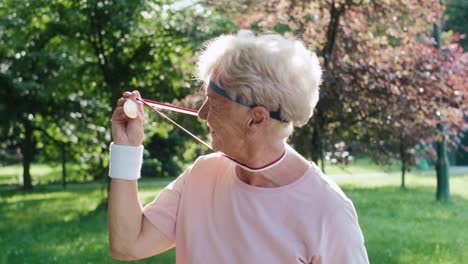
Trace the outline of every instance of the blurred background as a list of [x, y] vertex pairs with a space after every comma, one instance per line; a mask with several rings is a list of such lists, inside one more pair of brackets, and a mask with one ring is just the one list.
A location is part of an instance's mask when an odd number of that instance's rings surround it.
[[[143, 97], [196, 109], [204, 99], [199, 83], [193, 77], [197, 56], [206, 41], [221, 34], [235, 33], [240, 29], [251, 29], [260, 33], [275, 33], [299, 38], [319, 56], [324, 73], [319, 103], [309, 124], [296, 130], [289, 141], [300, 153], [317, 164], [340, 185], [356, 205], [371, 263], [462, 263], [468, 259], [467, 233], [468, 211], [468, 52], [468, 0], [350, 0], [202, 1], [48, 0], [2, 0], [0, 4], [0, 216], [0, 246], [3, 250], [0, 263], [114, 263], [108, 255], [106, 216], [108, 149], [110, 141], [110, 118], [117, 99], [127, 90], [139, 90]], [[146, 111], [144, 163], [140, 183], [141, 202], [147, 203], [197, 157], [210, 151], [152, 112]], [[208, 140], [207, 126], [195, 118], [174, 113], [167, 114], [197, 135]], [[140, 263], [175, 263], [174, 249]]]

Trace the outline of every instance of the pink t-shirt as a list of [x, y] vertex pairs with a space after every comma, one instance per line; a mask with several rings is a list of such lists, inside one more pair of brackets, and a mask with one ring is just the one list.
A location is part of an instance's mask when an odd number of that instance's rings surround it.
[[176, 241], [176, 263], [190, 263], [224, 264], [233, 263], [333, 263], [368, 263], [364, 240], [353, 204], [335, 183], [328, 179], [313, 163], [302, 177], [290, 184], [275, 188], [262, 188], [249, 185], [241, 181], [235, 174], [235, 163], [215, 153], [200, 158], [180, 176], [170, 184], [149, 204], [144, 209], [144, 214], [154, 226], [170, 239]]

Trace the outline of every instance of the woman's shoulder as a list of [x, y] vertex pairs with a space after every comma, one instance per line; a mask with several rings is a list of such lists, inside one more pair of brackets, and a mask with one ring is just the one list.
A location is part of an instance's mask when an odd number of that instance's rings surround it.
[[[308, 201], [321, 205], [318, 207], [323, 207], [324, 211], [332, 211], [334, 210], [329, 208], [339, 208], [352, 206], [352, 202], [338, 185], [328, 176], [323, 173], [318, 166], [311, 162], [311, 167], [308, 171], [308, 176], [307, 187], [303, 186], [301, 187], [308, 188], [307, 192], [310, 196]], [[318, 204], [317, 201], [321, 201]]]
[[213, 167], [225, 165], [229, 163], [224, 156], [217, 152], [213, 152], [208, 154], [199, 156], [194, 163], [193, 166], [208, 166], [210, 167], [215, 166]]
[[229, 167], [230, 163], [226, 158], [219, 153], [216, 152], [205, 155], [200, 155], [192, 165], [191, 172], [192, 176], [197, 177], [203, 177], [216, 176], [225, 171]]

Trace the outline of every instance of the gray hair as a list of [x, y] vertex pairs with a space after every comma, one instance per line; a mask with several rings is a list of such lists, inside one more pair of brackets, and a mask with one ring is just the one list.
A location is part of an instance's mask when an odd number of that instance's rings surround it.
[[292, 132], [291, 124], [300, 127], [306, 124], [312, 115], [319, 98], [319, 86], [321, 82], [322, 71], [316, 54], [308, 50], [300, 40], [287, 39], [277, 34], [271, 34], [255, 36], [254, 32], [247, 30], [240, 30], [237, 35], [223, 35], [208, 42], [206, 46], [198, 60], [196, 77], [207, 84], [211, 81], [221, 86], [231, 98], [239, 98], [244, 102], [251, 104], [261, 105], [272, 111], [279, 111], [281, 118], [290, 122], [281, 126], [289, 127], [287, 136]]

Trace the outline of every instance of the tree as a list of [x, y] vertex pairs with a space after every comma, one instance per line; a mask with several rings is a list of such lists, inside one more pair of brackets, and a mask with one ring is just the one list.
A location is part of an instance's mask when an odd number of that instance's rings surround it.
[[[174, 1], [71, 1], [56, 0], [52, 1], [24, 1], [23, 5], [18, 5], [13, 1], [3, 1], [0, 5], [0, 81], [2, 88], [0, 95], [2, 153], [18, 146], [22, 148], [26, 190], [32, 187], [32, 180], [29, 171], [30, 164], [40, 152], [42, 161], [61, 160], [61, 146], [66, 146], [66, 157], [81, 164], [83, 175], [90, 174], [96, 179], [106, 175], [107, 165], [107, 148], [110, 140], [109, 119], [115, 103], [123, 91], [137, 89], [147, 98], [183, 104], [192, 104], [200, 100], [200, 96], [187, 96], [197, 84], [191, 79], [194, 63], [194, 53], [204, 40], [229, 30], [234, 24], [218, 13], [206, 9], [202, 13], [198, 4], [176, 5]], [[192, 159], [202, 150], [189, 143], [190, 139], [168, 125], [155, 125], [156, 117], [149, 115], [147, 130], [149, 151], [145, 156], [158, 159], [164, 170], [176, 172], [183, 163], [183, 158]], [[174, 117], [203, 134], [206, 130], [197, 121]], [[170, 136], [172, 144], [160, 144]]]
[[[432, 23], [442, 13], [443, 7], [434, 3], [409, 0], [385, 1], [324, 0], [318, 1], [285, 1], [280, 0], [258, 3], [244, 1], [237, 5], [230, 3], [237, 12], [233, 12], [237, 21], [241, 27], [248, 27], [263, 31], [275, 31], [288, 35], [298, 36], [320, 56], [324, 71], [324, 80], [319, 101], [314, 116], [309, 125], [296, 132], [293, 139], [300, 151], [315, 161], [324, 159], [324, 148], [330, 149], [336, 142], [343, 141], [350, 145], [354, 152], [371, 154], [375, 157], [399, 156], [402, 160], [402, 172], [406, 171], [408, 155], [417, 144], [431, 145], [437, 134], [436, 126], [442, 112], [448, 127], [447, 132], [450, 136], [456, 135], [463, 121], [461, 113], [466, 110], [466, 87], [460, 82], [462, 73], [454, 60], [447, 59], [461, 52], [458, 45], [452, 42], [444, 48], [445, 52], [441, 57], [433, 46]], [[440, 82], [442, 75], [448, 75], [449, 71], [455, 80], [450, 82]], [[439, 72], [435, 70], [440, 63], [450, 70]], [[225, 4], [224, 0], [215, 3]]]
[[[18, 5], [13, 1], [2, 1], [0, 12], [1, 23], [0, 32], [0, 40], [2, 44], [0, 50], [0, 83], [2, 87], [0, 94], [1, 123], [0, 132], [3, 148], [14, 146], [20, 147], [23, 158], [23, 188], [28, 190], [32, 188], [32, 181], [30, 171], [30, 165], [38, 151], [37, 147], [43, 135], [60, 142], [55, 136], [47, 133], [47, 128], [53, 127], [60, 130], [55, 124], [63, 118], [63, 114], [74, 107], [65, 98], [59, 97], [51, 84], [53, 79], [60, 74], [63, 69], [61, 65], [65, 63], [67, 57], [50, 47], [61, 41], [58, 37], [65, 32], [60, 23], [60, 11], [63, 3], [59, 1], [52, 2], [46, 1], [25, 2], [24, 5]], [[62, 107], [66, 104], [70, 107]]]
[[[209, 35], [227, 31], [233, 25], [223, 17], [215, 13], [202, 13], [196, 10], [202, 6], [192, 5], [176, 6], [174, 1], [120, 1], [112, 3], [105, 1], [91, 1], [75, 3], [74, 8], [79, 11], [75, 20], [80, 22], [72, 30], [80, 41], [84, 43], [83, 48], [93, 55], [89, 60], [95, 67], [99, 76], [98, 87], [102, 87], [99, 97], [112, 108], [125, 90], [138, 89], [144, 97], [178, 103], [189, 94], [193, 92], [190, 88], [197, 86], [192, 79], [192, 74], [194, 66], [194, 52]], [[151, 158], [155, 158], [164, 166], [163, 170], [176, 173], [182, 162], [174, 157], [181, 156], [187, 152], [186, 143], [189, 138], [177, 131], [172, 131], [172, 126], [148, 126], [146, 133]], [[195, 122], [175, 117], [196, 130], [205, 131]], [[170, 139], [174, 144], [162, 144]], [[149, 123], [154, 124], [154, 119], [150, 116]]]

